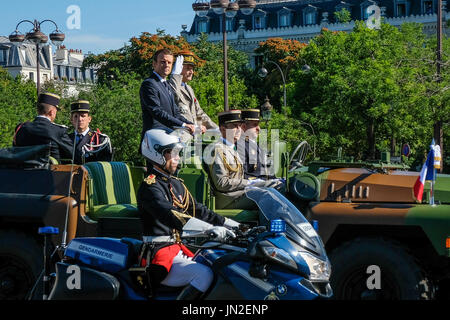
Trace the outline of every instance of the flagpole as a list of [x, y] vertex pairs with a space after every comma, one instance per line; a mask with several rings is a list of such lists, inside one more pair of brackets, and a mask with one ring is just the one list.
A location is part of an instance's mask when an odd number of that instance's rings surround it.
[[433, 178], [431, 184], [431, 189], [430, 193], [431, 191], [430, 201], [430, 205], [435, 206], [434, 195], [434, 190], [436, 174], [436, 170], [437, 169], [433, 168]]

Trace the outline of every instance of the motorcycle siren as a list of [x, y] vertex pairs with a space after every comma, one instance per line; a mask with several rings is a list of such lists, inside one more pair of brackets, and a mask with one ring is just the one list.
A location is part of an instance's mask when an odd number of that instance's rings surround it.
[[145, 132], [144, 138], [141, 145], [141, 151], [143, 156], [154, 163], [160, 166], [164, 167], [166, 163], [164, 156], [165, 151], [173, 150], [177, 152], [181, 151], [184, 147], [180, 141], [179, 137], [167, 134], [164, 130], [160, 129], [151, 129]]

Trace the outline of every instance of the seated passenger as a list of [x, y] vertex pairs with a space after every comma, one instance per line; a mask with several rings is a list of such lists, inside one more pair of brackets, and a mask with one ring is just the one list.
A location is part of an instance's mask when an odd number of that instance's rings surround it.
[[217, 234], [219, 238], [223, 238], [228, 234], [234, 235], [227, 227], [236, 227], [240, 224], [228, 218], [222, 217], [195, 200], [181, 180], [174, 175], [177, 169], [180, 158], [179, 153], [183, 146], [175, 136], [169, 135], [159, 128], [146, 131], [141, 147], [143, 156], [153, 165], [149, 170], [150, 175], [140, 185], [137, 195], [138, 208], [142, 216], [144, 241], [153, 243], [155, 247], [151, 262], [158, 276], [160, 283], [167, 286], [187, 286], [177, 299], [182, 300], [198, 299], [209, 287], [213, 279], [212, 270], [207, 266], [192, 261], [193, 254], [179, 241], [183, 226], [193, 217], [211, 224], [210, 232]]
[[[106, 135], [101, 133], [99, 129], [95, 131], [89, 127], [92, 118], [90, 114], [90, 106], [89, 101], [79, 100], [71, 103], [71, 122], [74, 127], [75, 131], [69, 135], [73, 142], [75, 138], [75, 151], [74, 164], [83, 164], [87, 162], [100, 161], [112, 161], [112, 149], [109, 137]], [[76, 137], [74, 136], [76, 132]]]
[[210, 176], [216, 196], [215, 201], [217, 209], [252, 209], [256, 208], [256, 204], [245, 196], [245, 187], [249, 186], [281, 188], [283, 184], [280, 180], [247, 179], [244, 175], [243, 165], [236, 150], [235, 144], [239, 140], [241, 133], [241, 110], [231, 110], [225, 112], [219, 113], [219, 128], [221, 135], [221, 139], [205, 148], [205, 161], [208, 166]]
[[50, 144], [50, 155], [58, 161], [61, 159], [72, 159], [73, 146], [73, 142], [67, 134], [67, 126], [61, 125], [54, 123], [58, 109], [61, 110], [59, 106], [60, 97], [54, 93], [44, 92], [39, 94], [37, 105], [37, 115], [33, 122], [22, 122], [16, 127], [13, 139], [13, 146], [21, 146], [46, 145]]
[[244, 174], [245, 178], [258, 178], [266, 180], [271, 179], [276, 179], [273, 171], [273, 167], [269, 164], [267, 153], [259, 147], [257, 140], [260, 130], [260, 109], [248, 109], [246, 110], [242, 110], [242, 126], [241, 124], [242, 133], [240, 138], [236, 144], [238, 153], [243, 164]]

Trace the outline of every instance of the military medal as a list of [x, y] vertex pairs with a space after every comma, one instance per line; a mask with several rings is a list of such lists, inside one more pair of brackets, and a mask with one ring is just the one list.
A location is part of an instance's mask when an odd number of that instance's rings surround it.
[[149, 185], [154, 184], [156, 180], [156, 176], [153, 174], [150, 175], [146, 178], [143, 180]]

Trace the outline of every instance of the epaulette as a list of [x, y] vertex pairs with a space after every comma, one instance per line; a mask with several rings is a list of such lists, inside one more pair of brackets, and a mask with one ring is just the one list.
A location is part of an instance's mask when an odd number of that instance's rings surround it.
[[183, 182], [185, 181], [181, 178], [175, 176], [171, 176], [171, 178], [173, 178], [182, 182]]
[[156, 176], [153, 174], [150, 175], [146, 178], [143, 180], [149, 185], [154, 184], [156, 181]]
[[68, 126], [60, 124], [59, 124], [52, 122], [53, 125], [64, 128], [68, 129]]

